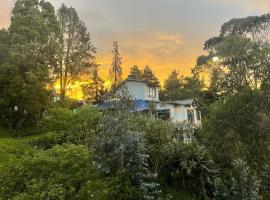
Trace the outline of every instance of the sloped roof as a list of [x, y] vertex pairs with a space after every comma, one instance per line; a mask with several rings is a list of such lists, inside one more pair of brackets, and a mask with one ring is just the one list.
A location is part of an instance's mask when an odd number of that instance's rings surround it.
[[182, 105], [191, 105], [196, 101], [193, 99], [186, 99], [184, 100], [176, 100], [171, 102], [177, 104]]
[[185, 100], [180, 100], [166, 101], [164, 103], [174, 104], [178, 105], [189, 106], [194, 105], [194, 103], [196, 103], [195, 99], [183, 99]]
[[[135, 112], [140, 112], [146, 110], [148, 110], [149, 106], [147, 102], [143, 100], [139, 99], [140, 100], [133, 100], [134, 107], [135, 111], [134, 109]], [[97, 106], [101, 110], [111, 110], [115, 109], [115, 105], [117, 104], [121, 106], [121, 102], [112, 101], [106, 102], [105, 102]], [[132, 113], [132, 110], [131, 111]]]

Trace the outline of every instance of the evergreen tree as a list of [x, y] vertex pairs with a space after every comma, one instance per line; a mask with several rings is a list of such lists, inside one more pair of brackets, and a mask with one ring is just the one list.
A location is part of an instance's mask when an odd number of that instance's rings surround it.
[[102, 101], [102, 97], [104, 93], [104, 82], [100, 77], [98, 73], [98, 71], [99, 65], [94, 65], [92, 70], [94, 71], [91, 73], [90, 82], [89, 84], [86, 84], [82, 86], [83, 93], [84, 97], [86, 100], [95, 104], [103, 102]]
[[133, 75], [131, 76], [138, 80], [141, 79], [142, 79], [142, 73], [143, 75], [142, 70], [140, 70], [138, 66], [134, 65], [131, 69], [130, 71], [130, 75]]
[[182, 92], [182, 98], [194, 98], [199, 96], [204, 87], [204, 83], [202, 79], [201, 81], [197, 72], [192, 71], [192, 76], [190, 77], [186, 77], [184, 78], [184, 82]]
[[50, 71], [51, 67], [55, 66], [56, 62], [55, 56], [58, 49], [57, 42], [57, 37], [59, 28], [53, 6], [47, 2], [36, 0], [18, 0], [12, 12], [11, 24], [8, 31], [0, 31], [0, 38], [1, 42], [0, 49], [0, 56], [4, 58], [0, 62], [0, 118], [1, 123], [12, 128], [20, 128], [24, 125], [28, 125], [32, 124], [41, 117], [42, 113], [49, 102], [49, 93], [45, 88], [50, 82]]
[[112, 62], [112, 66], [109, 73], [110, 73], [111, 78], [113, 85], [113, 87], [114, 89], [118, 87], [121, 82], [122, 78], [122, 74], [121, 59], [119, 51], [119, 47], [117, 42], [115, 40], [113, 43], [113, 48], [112, 52], [113, 56]]
[[155, 85], [156, 86], [160, 86], [160, 83], [158, 79], [155, 75], [151, 68], [147, 65], [144, 69], [143, 72], [142, 77], [144, 81], [146, 81], [147, 84]]
[[173, 70], [172, 72], [167, 79], [168, 80], [165, 80], [164, 90], [162, 92], [163, 98], [169, 100], [178, 100], [181, 95], [181, 90], [183, 86], [182, 80], [178, 78], [178, 74], [176, 70]]
[[85, 73], [89, 71], [93, 65], [94, 57], [94, 53], [96, 53], [96, 49], [91, 42], [90, 36], [84, 23], [79, 17], [76, 10], [70, 6], [69, 8], [63, 4], [58, 11], [58, 19], [60, 27], [60, 46], [59, 65], [55, 71], [57, 76], [60, 80], [60, 88], [62, 101], [65, 97], [67, 88], [69, 82], [75, 79], [80, 75]]

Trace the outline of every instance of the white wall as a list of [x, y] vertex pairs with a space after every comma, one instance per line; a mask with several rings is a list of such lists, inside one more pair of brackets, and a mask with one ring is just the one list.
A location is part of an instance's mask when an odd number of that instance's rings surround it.
[[174, 112], [173, 121], [176, 122], [186, 122], [188, 121], [187, 114], [187, 108], [184, 106], [178, 105], [174, 105]]
[[192, 109], [194, 112], [194, 125], [199, 127], [200, 125], [201, 127], [201, 120], [198, 120], [197, 118], [197, 114], [196, 110], [197, 108], [192, 106], [188, 107], [187, 107], [183, 105], [179, 105], [167, 103], [158, 103], [157, 105], [157, 109], [169, 109], [170, 111], [170, 115], [172, 123], [173, 122], [188, 122], [187, 110], [190, 109]]
[[157, 87], [155, 87], [156, 92], [156, 96], [149, 96], [148, 93], [148, 87], [146, 83], [138, 81], [126, 81], [125, 84], [125, 86], [129, 92], [130, 95], [135, 99], [140, 99], [150, 101], [158, 102], [159, 100], [159, 91]]
[[127, 81], [125, 84], [125, 86], [127, 89], [130, 95], [135, 99], [139, 99], [146, 100], [146, 91], [145, 87], [146, 87], [145, 83], [141, 82], [131, 81]]
[[[197, 112], [197, 108], [194, 108], [194, 121], [196, 126], [201, 126], [202, 124], [201, 119], [201, 113], [199, 110], [197, 114]], [[197, 115], [198, 113], [200, 116], [200, 120], [199, 120]]]

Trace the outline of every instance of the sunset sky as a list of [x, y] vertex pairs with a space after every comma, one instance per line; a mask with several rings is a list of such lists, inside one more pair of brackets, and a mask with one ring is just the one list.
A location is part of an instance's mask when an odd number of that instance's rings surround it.
[[[210, 37], [218, 34], [219, 29], [222, 24], [232, 18], [253, 15], [262, 14], [270, 10], [270, 0], [48, 0], [54, 5], [56, 9], [63, 3], [76, 8], [80, 16], [85, 23], [91, 35], [92, 40], [94, 44], [98, 49], [97, 60], [101, 65], [101, 71], [103, 78], [108, 79], [108, 72], [111, 62], [111, 50], [113, 41], [118, 41], [122, 58], [122, 64], [125, 76], [129, 71], [130, 67], [135, 64], [141, 67], [148, 65], [152, 68], [162, 82], [173, 69], [177, 69], [181, 75], [189, 75], [191, 69], [195, 64], [197, 57], [204, 53], [202, 49], [204, 41]], [[0, 28], [6, 28], [9, 24], [10, 14], [14, 0], [0, 0]]]

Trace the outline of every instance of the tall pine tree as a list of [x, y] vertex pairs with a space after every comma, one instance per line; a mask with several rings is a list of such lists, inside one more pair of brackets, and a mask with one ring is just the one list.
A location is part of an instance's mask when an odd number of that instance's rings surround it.
[[130, 75], [134, 78], [138, 80], [142, 79], [142, 73], [143, 75], [142, 70], [140, 70], [138, 66], [134, 65], [131, 69], [130, 71]]
[[151, 68], [147, 65], [144, 69], [143, 71], [142, 78], [147, 84], [155, 85], [156, 86], [160, 86], [160, 83], [158, 79], [155, 75]]
[[85, 101], [86, 100], [94, 104], [101, 103], [102, 101], [102, 97], [104, 94], [104, 82], [100, 77], [98, 72], [99, 64], [98, 66], [97, 64], [93, 66], [92, 72], [90, 78], [90, 83], [88, 84], [83, 85], [82, 88]]
[[161, 98], [164, 100], [178, 100], [181, 95], [181, 90], [183, 86], [183, 83], [181, 79], [179, 77], [178, 79], [178, 74], [176, 70], [173, 70], [171, 74], [169, 76], [165, 81], [164, 89], [161, 92]]
[[122, 80], [122, 75], [121, 58], [120, 56], [118, 43], [115, 40], [113, 43], [113, 48], [112, 52], [113, 56], [112, 60], [112, 64], [109, 74], [110, 72], [110, 75], [112, 83], [112, 88], [115, 89], [118, 87]]

